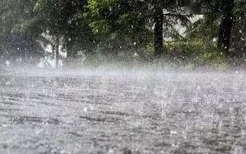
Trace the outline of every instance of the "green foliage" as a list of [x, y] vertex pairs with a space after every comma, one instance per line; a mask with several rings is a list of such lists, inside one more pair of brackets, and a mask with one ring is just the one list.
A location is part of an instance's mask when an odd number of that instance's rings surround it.
[[204, 17], [199, 19], [188, 27], [186, 31], [186, 38], [191, 39], [195, 39], [193, 38], [209, 41], [214, 40], [212, 39], [217, 38], [218, 34], [219, 23], [218, 19], [219, 19], [217, 15], [213, 14], [206, 14], [203, 16]]
[[225, 56], [222, 53], [216, 46], [215, 44], [209, 43], [205, 41], [195, 39], [197, 40], [181, 41], [176, 41], [166, 42], [166, 45], [168, 53], [167, 54], [170, 59], [175, 62], [179, 65], [184, 65], [193, 64], [196, 66], [211, 65], [215, 65], [222, 64], [226, 62]]
[[100, 40], [100, 45], [103, 44], [104, 51], [109, 51], [113, 48], [114, 52], [120, 51], [117, 49], [123, 49], [134, 48], [139, 48], [136, 50], [141, 51], [148, 43], [153, 42], [154, 34], [153, 36], [154, 18], [156, 9], [162, 9], [170, 13], [165, 13], [164, 18], [164, 27], [166, 37], [174, 37], [179, 38], [180, 36], [176, 29], [174, 28], [175, 24], [180, 23], [185, 26], [189, 21], [187, 16], [180, 14], [180, 12], [174, 13], [176, 11], [182, 11], [178, 1], [168, 0], [170, 1], [151, 1], [133, 0], [129, 1], [121, 0], [89, 0], [88, 5], [91, 22], [90, 26], [91, 26], [95, 34], [99, 36]]
[[4, 0], [0, 2], [0, 15], [1, 17], [0, 28], [1, 26], [0, 31], [3, 33], [12, 31], [16, 25], [20, 24], [22, 22], [24, 22], [32, 18], [33, 16], [32, 8], [35, 4], [36, 3], [32, 0], [24, 0], [20, 1], [16, 0]]
[[[221, 18], [225, 13], [229, 3], [225, 0], [210, 0], [206, 1], [184, 0], [128, 0], [130, 1], [122, 0], [1, 0], [0, 5], [0, 52], [3, 52], [3, 45], [5, 34], [15, 33], [34, 38], [37, 40], [52, 43], [59, 37], [60, 43], [67, 52], [69, 58], [78, 57], [85, 54], [88, 57], [95, 57], [98, 59], [114, 59], [118, 61], [129, 59], [133, 61], [137, 59], [141, 61], [150, 61], [154, 59], [155, 42], [153, 38], [157, 38], [154, 32], [156, 24], [157, 13], [163, 13], [163, 33], [165, 38], [169, 38], [173, 41], [164, 42], [166, 53], [164, 57], [169, 60], [181, 65], [182, 64], [187, 65], [192, 63], [198, 66], [203, 65], [219, 63], [223, 63], [225, 60], [224, 54], [221, 54], [221, 50], [218, 50], [214, 41], [220, 35], [219, 31]], [[234, 21], [230, 52], [235, 52], [236, 57], [245, 57], [246, 23], [245, 13], [246, 3], [243, 1], [234, 0], [235, 6], [233, 11]], [[190, 22], [189, 17], [202, 13], [203, 17], [194, 23]], [[177, 28], [177, 24], [187, 27], [186, 36], [180, 34]], [[44, 37], [44, 33], [50, 35], [53, 40], [48, 40]], [[96, 58], [87, 58], [91, 60]]]
[[36, 27], [38, 26], [42, 28], [42, 33], [47, 33], [52, 36], [58, 37], [59, 38], [63, 37], [63, 42], [64, 47], [68, 50], [68, 57], [71, 58], [77, 55], [79, 50], [84, 50], [88, 52], [92, 50], [95, 45], [95, 38], [92, 30], [89, 25], [90, 23], [88, 19], [84, 15], [86, 11], [87, 0], [72, 0], [68, 1], [52, 0], [54, 1], [46, 0], [38, 0], [34, 8], [34, 12], [36, 13], [37, 22], [36, 23]]

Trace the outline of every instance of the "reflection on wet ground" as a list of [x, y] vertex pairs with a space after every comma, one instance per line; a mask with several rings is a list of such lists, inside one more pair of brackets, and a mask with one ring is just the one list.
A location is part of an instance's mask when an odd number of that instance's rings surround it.
[[160, 73], [158, 74], [132, 75], [126, 74], [96, 75], [64, 76], [38, 76], [18, 75], [14, 76], [6, 75], [0, 77], [0, 153], [22, 154], [35, 153], [61, 153], [65, 154], [76, 153], [118, 153], [122, 154], [141, 153], [230, 153], [241, 154], [246, 153], [246, 109], [246, 75], [242, 74], [235, 75], [223, 73]]

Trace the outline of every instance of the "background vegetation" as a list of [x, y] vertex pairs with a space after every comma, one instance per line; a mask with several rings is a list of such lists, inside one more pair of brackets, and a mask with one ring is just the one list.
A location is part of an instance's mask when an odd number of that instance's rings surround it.
[[[246, 35], [246, 2], [238, 0], [209, 0], [205, 1], [189, 0], [51, 0], [0, 0], [0, 52], [2, 65], [11, 63], [11, 65], [18, 65], [22, 63], [33, 65], [38, 65], [41, 59], [46, 60], [43, 65], [49, 67], [49, 59], [55, 59], [56, 66], [59, 66], [59, 59], [63, 59], [63, 63], [67, 68], [72, 64], [83, 65], [88, 64], [99, 65], [104, 62], [117, 62], [120, 64], [131, 64], [168, 63], [174, 66], [186, 66], [193, 68], [203, 66], [222, 67], [232, 65], [243, 65], [245, 61]], [[47, 51], [49, 45], [52, 52]], [[63, 53], [67, 56], [62, 57]]]

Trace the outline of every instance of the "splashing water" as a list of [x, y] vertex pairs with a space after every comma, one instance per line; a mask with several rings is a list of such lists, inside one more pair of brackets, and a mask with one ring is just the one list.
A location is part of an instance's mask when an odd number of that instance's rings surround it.
[[1, 75], [0, 80], [0, 153], [96, 153], [100, 152], [105, 153], [221, 153], [246, 153], [245, 135], [246, 105], [246, 74], [242, 72], [236, 74], [228, 73], [174, 73], [152, 72], [94, 72], [85, 71], [81, 73], [64, 72], [54, 73], [37, 73], [10, 75]]

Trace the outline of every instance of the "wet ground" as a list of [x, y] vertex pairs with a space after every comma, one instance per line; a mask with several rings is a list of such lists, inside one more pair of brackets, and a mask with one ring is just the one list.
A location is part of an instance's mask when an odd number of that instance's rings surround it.
[[76, 75], [30, 75], [24, 74], [20, 75], [0, 75], [0, 153], [21, 154], [41, 154], [50, 153], [55, 154], [110, 153], [114, 154], [171, 153], [178, 153], [182, 154], [189, 153], [215, 153], [222, 154], [226, 153], [241, 154], [246, 153], [246, 74], [242, 73], [235, 74], [230, 73], [117, 73], [85, 74]]

